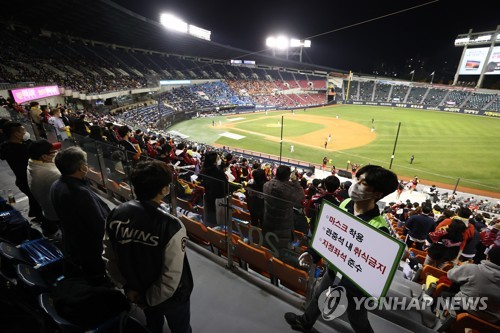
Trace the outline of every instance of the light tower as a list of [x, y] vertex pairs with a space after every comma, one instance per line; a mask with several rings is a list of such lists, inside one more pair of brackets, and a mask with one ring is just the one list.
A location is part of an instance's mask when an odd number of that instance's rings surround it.
[[311, 48], [311, 40], [301, 40], [292, 38], [290, 39], [284, 36], [271, 36], [266, 39], [266, 46], [270, 48], [273, 56], [280, 55], [286, 55], [287, 60], [292, 57], [298, 57], [299, 62], [303, 62], [302, 61], [303, 48]]

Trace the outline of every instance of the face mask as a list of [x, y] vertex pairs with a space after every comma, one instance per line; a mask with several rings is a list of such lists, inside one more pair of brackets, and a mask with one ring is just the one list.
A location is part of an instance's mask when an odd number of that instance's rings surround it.
[[222, 159], [217, 159], [217, 163], [216, 161], [217, 166], [220, 166], [222, 161], [220, 160]]
[[357, 183], [353, 183], [349, 188], [348, 192], [349, 196], [354, 202], [361, 201], [369, 200], [375, 197], [373, 192], [366, 191], [366, 189], [364, 189], [364, 186]]
[[23, 141], [31, 140], [30, 139], [30, 134], [29, 132], [25, 132], [25, 134], [23, 136]]

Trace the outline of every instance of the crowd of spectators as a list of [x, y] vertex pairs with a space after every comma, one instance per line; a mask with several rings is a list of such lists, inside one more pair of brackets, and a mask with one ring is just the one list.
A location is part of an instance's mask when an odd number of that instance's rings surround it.
[[[298, 234], [302, 234], [306, 242], [312, 235], [320, 204], [325, 199], [334, 204], [347, 205], [346, 197], [363, 200], [365, 193], [359, 192], [361, 188], [365, 189], [358, 179], [354, 179], [355, 189], [351, 190], [352, 182], [341, 183], [335, 174], [321, 179], [314, 179], [304, 171], [257, 159], [251, 160], [233, 154], [229, 151], [195, 143], [152, 128], [147, 129], [133, 128], [126, 125], [119, 125], [113, 116], [96, 114], [88, 111], [74, 112], [64, 106], [60, 105], [48, 110], [49, 115], [60, 113], [60, 118], [68, 128], [69, 137], [65, 140], [73, 140], [87, 152], [84, 163], [80, 163], [77, 169], [67, 169], [64, 174], [88, 175], [93, 170], [101, 170], [97, 156], [99, 152], [92, 148], [100, 144], [105, 161], [113, 161], [107, 167], [107, 175], [118, 182], [129, 182], [131, 173], [142, 160], [155, 159], [177, 168], [178, 178], [174, 181], [193, 184], [190, 194], [182, 184], [177, 195], [204, 210], [204, 214], [196, 213], [194, 209], [185, 213], [208, 226], [222, 231], [226, 226], [218, 210], [218, 200], [231, 195], [248, 204], [249, 223], [261, 229], [265, 239], [265, 245], [272, 250], [276, 249], [274, 256], [298, 268], [300, 261], [298, 257], [302, 250], [296, 244]], [[443, 207], [435, 206], [430, 210], [430, 200], [419, 204], [407, 202], [406, 217], [402, 205], [396, 204], [387, 209], [388, 213], [398, 217], [401, 226], [408, 234], [406, 241], [409, 248], [427, 250], [427, 263], [441, 267], [471, 260], [479, 263], [486, 247], [491, 247], [498, 241], [494, 236], [498, 220], [487, 221], [487, 214], [473, 214], [469, 207], [474, 205], [483, 208], [485, 203], [471, 198], [461, 201], [448, 197], [449, 205]], [[205, 193], [205, 202], [201, 202], [197, 187]], [[48, 134], [51, 128], [43, 122], [42, 126]], [[436, 250], [434, 243], [446, 244]], [[365, 172], [365, 167], [357, 170], [357, 175]], [[389, 231], [389, 225], [384, 222], [381, 226]], [[58, 215], [61, 220], [66, 219], [61, 211]], [[99, 264], [99, 277], [104, 272]], [[450, 208], [456, 205], [460, 206], [453, 212]], [[53, 200], [61, 200], [60, 196], [53, 196]], [[35, 113], [24, 111], [25, 116]], [[122, 178], [113, 178], [120, 173]], [[72, 241], [73, 246], [79, 245]]]

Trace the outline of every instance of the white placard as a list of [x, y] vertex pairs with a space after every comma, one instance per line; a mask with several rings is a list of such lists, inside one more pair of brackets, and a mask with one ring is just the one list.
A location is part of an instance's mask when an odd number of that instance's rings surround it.
[[312, 246], [319, 254], [336, 268], [346, 278], [350, 280], [368, 295], [377, 298], [385, 296], [391, 284], [394, 274], [398, 267], [405, 248], [405, 244], [348, 213], [328, 202], [324, 199], [316, 229], [313, 239]]

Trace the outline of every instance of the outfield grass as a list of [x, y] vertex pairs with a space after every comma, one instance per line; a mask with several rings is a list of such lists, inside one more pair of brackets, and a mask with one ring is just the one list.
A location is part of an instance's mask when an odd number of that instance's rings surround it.
[[[500, 119], [486, 117], [421, 110], [363, 106], [342, 105], [306, 111], [309, 117], [320, 116], [337, 117], [371, 127], [371, 119], [375, 118], [376, 139], [365, 146], [339, 151], [328, 152], [327, 156], [337, 168], [345, 168], [348, 160], [363, 165], [370, 163], [389, 167], [399, 121], [401, 126], [392, 168], [399, 176], [412, 177], [417, 174], [420, 178], [454, 185], [460, 177], [459, 187], [463, 186], [496, 192], [500, 192]], [[189, 136], [193, 140], [210, 144], [218, 144], [278, 155], [280, 150], [279, 140], [281, 129], [275, 116], [282, 114], [290, 114], [290, 110], [285, 112], [269, 112], [268, 119], [262, 119], [263, 113], [235, 115], [229, 117], [203, 118], [186, 121], [175, 125], [171, 128]], [[287, 119], [283, 135], [283, 157], [297, 159], [319, 164], [325, 155], [325, 149], [308, 147], [295, 144], [295, 153], [290, 153], [287, 137], [305, 135], [321, 129], [325, 125]], [[246, 136], [239, 141], [218, 135], [229, 130], [218, 127], [219, 121], [226, 124], [230, 118], [245, 118], [244, 122], [238, 124], [229, 132]], [[410, 155], [416, 156], [413, 165], [409, 164]], [[263, 135], [251, 134], [245, 131], [259, 132]], [[272, 136], [275, 140], [268, 140], [265, 136]], [[216, 121], [216, 126], [212, 128], [212, 120]]]

